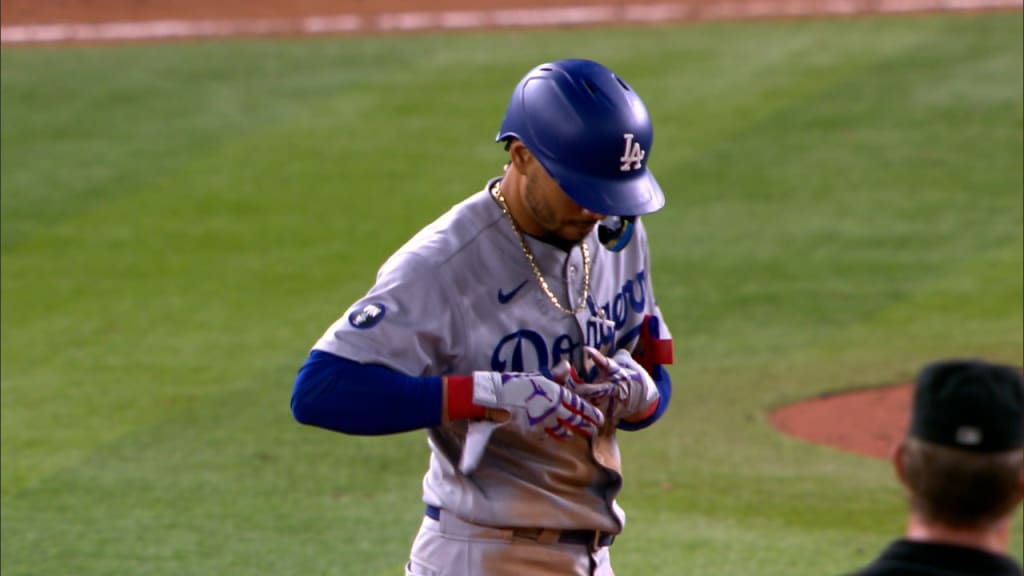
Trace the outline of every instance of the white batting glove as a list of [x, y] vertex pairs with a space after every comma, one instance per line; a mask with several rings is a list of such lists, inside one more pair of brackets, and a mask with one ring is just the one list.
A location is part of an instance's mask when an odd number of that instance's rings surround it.
[[576, 433], [591, 437], [605, 421], [602, 412], [567, 388], [538, 373], [515, 373], [473, 372], [473, 403], [480, 406], [509, 412], [513, 420], [520, 420], [530, 428], [537, 429], [556, 439], [565, 439]]
[[[463, 473], [469, 475], [476, 469], [488, 440], [494, 429], [512, 422], [520, 429], [541, 437], [545, 435], [560, 440], [565, 440], [575, 434], [591, 437], [596, 434], [605, 421], [604, 415], [598, 408], [569, 389], [538, 373], [517, 373], [473, 372], [473, 404], [490, 409], [491, 419], [471, 422], [468, 428], [466, 442], [459, 467]], [[508, 418], [493, 417], [495, 411]]]
[[594, 403], [606, 403], [605, 412], [608, 419], [623, 418], [645, 414], [658, 402], [660, 394], [653, 380], [646, 370], [635, 361], [628, 350], [620, 349], [611, 357], [607, 357], [593, 347], [584, 347], [585, 351], [598, 367], [598, 375], [593, 383], [576, 384], [573, 388], [578, 395]]

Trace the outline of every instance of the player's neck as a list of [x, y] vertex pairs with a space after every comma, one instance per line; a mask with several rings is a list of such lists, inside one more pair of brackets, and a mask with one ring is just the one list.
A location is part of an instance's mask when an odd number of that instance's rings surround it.
[[579, 242], [565, 239], [544, 228], [534, 216], [532, 212], [526, 204], [522, 193], [523, 177], [515, 171], [507, 170], [505, 176], [495, 184], [505, 201], [508, 210], [517, 228], [524, 234], [569, 253]]
[[521, 232], [533, 237], [540, 237], [543, 233], [543, 229], [535, 220], [524, 203], [521, 191], [521, 176], [510, 169], [498, 184], [501, 194], [504, 199], [509, 212], [515, 224]]
[[906, 535], [907, 539], [913, 541], [948, 544], [985, 550], [997, 554], [1005, 554], [1009, 544], [1009, 520], [1006, 519], [992, 526], [968, 529], [949, 526], [933, 522], [928, 522], [917, 514], [912, 513], [909, 519]]

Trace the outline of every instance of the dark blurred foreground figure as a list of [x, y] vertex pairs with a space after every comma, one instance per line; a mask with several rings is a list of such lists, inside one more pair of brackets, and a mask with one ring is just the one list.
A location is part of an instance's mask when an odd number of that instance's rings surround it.
[[897, 475], [909, 495], [909, 519], [905, 537], [892, 542], [877, 559], [854, 576], [1021, 576], [1021, 567], [1008, 552], [1011, 523], [1024, 494], [1024, 379], [1018, 369], [977, 360], [948, 360], [925, 366], [916, 380], [911, 419], [907, 436], [894, 450], [892, 460]]

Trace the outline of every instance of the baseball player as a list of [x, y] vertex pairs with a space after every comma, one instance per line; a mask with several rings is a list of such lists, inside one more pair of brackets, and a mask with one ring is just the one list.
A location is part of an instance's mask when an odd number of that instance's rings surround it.
[[505, 172], [419, 232], [381, 266], [374, 286], [327, 329], [298, 373], [290, 405], [298, 422], [348, 434], [375, 435], [426, 429], [432, 457], [422, 485], [425, 514], [406, 566], [406, 576], [613, 575], [608, 549], [626, 521], [615, 499], [623, 483], [616, 432], [646, 428], [660, 418], [668, 406], [672, 387], [664, 365], [672, 362], [671, 338], [654, 298], [646, 231], [638, 217], [661, 209], [665, 197], [648, 168], [653, 136], [647, 109], [631, 86], [603, 65], [587, 60], [561, 60], [534, 67], [516, 86], [497, 137], [508, 153]]

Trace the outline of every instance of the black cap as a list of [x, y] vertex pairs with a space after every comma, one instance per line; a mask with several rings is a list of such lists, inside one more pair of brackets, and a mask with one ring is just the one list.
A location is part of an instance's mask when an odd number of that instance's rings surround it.
[[995, 452], [1011, 450], [1024, 446], [1024, 377], [1019, 369], [978, 360], [946, 360], [925, 366], [917, 377], [914, 395], [910, 429], [910, 436], [933, 443], [974, 452]]

